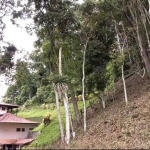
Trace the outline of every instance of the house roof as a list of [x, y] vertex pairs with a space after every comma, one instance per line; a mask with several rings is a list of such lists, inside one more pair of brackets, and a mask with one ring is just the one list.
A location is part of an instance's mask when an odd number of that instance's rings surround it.
[[18, 105], [10, 104], [2, 102], [0, 102], [0, 106], [6, 106], [10, 109], [11, 108], [18, 108], [20, 106]]
[[9, 144], [18, 145], [23, 145], [28, 144], [34, 140], [35, 139], [0, 139], [0, 145], [5, 145]]
[[16, 139], [0, 139], [0, 143], [1, 145], [8, 144], [12, 144], [16, 142]]
[[17, 139], [17, 142], [14, 144], [21, 145], [27, 144], [33, 141], [35, 139]]
[[30, 120], [20, 117], [10, 113], [6, 113], [1, 115], [0, 116], [0, 123], [19, 123], [23, 124], [21, 123], [28, 124], [39, 124], [39, 122], [30, 121]]

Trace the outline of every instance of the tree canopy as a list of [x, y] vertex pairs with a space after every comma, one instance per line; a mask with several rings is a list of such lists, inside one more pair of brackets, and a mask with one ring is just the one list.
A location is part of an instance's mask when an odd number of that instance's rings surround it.
[[[144, 74], [139, 76], [144, 77], [145, 73], [150, 78], [150, 8], [150, 1], [148, 0], [143, 1], [139, 0], [84, 0], [82, 4], [79, 4], [77, 0], [26, 0], [25, 2], [22, 0], [15, 1], [5, 0], [0, 1], [0, 40], [3, 40], [3, 29], [5, 28], [5, 24], [3, 21], [3, 17], [9, 15], [11, 16], [11, 20], [15, 25], [17, 19], [23, 19], [30, 18], [34, 22], [34, 26], [26, 26], [27, 31], [31, 32], [35, 32], [38, 37], [34, 44], [34, 50], [29, 56], [29, 60], [19, 60], [14, 65], [13, 58], [17, 49], [13, 44], [9, 44], [1, 50], [0, 61], [0, 73], [11, 77], [10, 85], [4, 97], [4, 101], [21, 105], [36, 104], [56, 103], [58, 114], [58, 118], [60, 126], [62, 141], [66, 138], [66, 143], [70, 143], [70, 128], [72, 124], [72, 119], [70, 113], [69, 102], [73, 103], [77, 123], [80, 124], [82, 109], [79, 112], [77, 101], [81, 99], [83, 100], [84, 108], [84, 124], [86, 120], [86, 101], [93, 99], [89, 96], [92, 94], [98, 99], [98, 103], [102, 103], [102, 107], [105, 108], [106, 106], [105, 100], [108, 96], [110, 91], [115, 95], [115, 84], [118, 80], [122, 80], [126, 105], [128, 104], [126, 84], [125, 79], [142, 69]], [[66, 119], [66, 135], [64, 134], [62, 121], [61, 118], [60, 104], [65, 105]], [[88, 107], [93, 107], [91, 100]], [[13, 69], [13, 73], [9, 71]]]
[[[10, 91], [18, 89], [19, 93], [24, 93], [24, 89], [27, 95], [24, 99], [23, 102], [29, 99], [34, 99], [35, 102], [43, 102], [54, 94], [53, 91], [49, 91], [50, 93], [42, 100], [38, 100], [39, 92], [44, 89], [47, 90], [47, 86], [51, 87], [52, 81], [52, 76], [58, 75], [58, 51], [61, 46], [63, 51], [62, 56], [63, 74], [68, 78], [75, 88], [75, 93], [79, 94], [81, 93], [82, 65], [83, 44], [88, 40], [85, 64], [86, 86], [86, 92], [89, 93], [93, 91], [103, 91], [121, 76], [121, 72], [120, 68], [122, 61], [124, 61], [125, 67], [125, 74], [128, 74], [130, 68], [137, 68], [146, 62], [143, 50], [140, 50], [139, 39], [137, 37], [138, 34], [142, 39], [146, 38], [149, 40], [148, 30], [149, 26], [149, 17], [147, 13], [149, 9], [147, 6], [148, 1], [144, 3], [136, 0], [136, 2], [130, 1], [111, 0], [95, 1], [85, 0], [82, 4], [78, 4], [77, 1], [69, 1], [53, 0], [49, 1], [41, 0], [37, 1], [33, 0], [28, 0], [24, 5], [21, 1], [16, 4], [20, 9], [18, 11], [14, 8], [12, 19], [14, 21], [19, 18], [29, 18], [33, 19], [35, 25], [33, 30], [37, 35], [38, 39], [35, 42], [35, 49], [30, 56], [30, 62], [17, 62], [16, 67], [16, 72], [13, 77], [14, 81], [11, 88], [10, 85]], [[6, 65], [9, 69], [14, 65], [11, 60], [13, 55], [16, 50], [13, 45], [6, 49], [1, 58], [0, 64], [2, 72], [6, 72]], [[136, 29], [136, 25], [132, 22], [137, 19], [133, 16], [136, 12], [131, 12], [132, 5], [136, 5], [135, 9], [138, 11], [142, 5], [145, 12], [145, 23], [143, 20], [143, 28], [139, 28], [139, 33]], [[125, 42], [126, 46], [124, 49], [125, 57], [121, 58], [117, 45], [115, 26], [115, 20], [117, 23], [118, 31], [122, 41], [122, 46]], [[1, 10], [4, 10], [4, 6], [8, 9], [7, 13], [10, 12], [9, 8], [15, 5], [13, 2], [5, 1], [5, 4], [2, 5]], [[10, 99], [9, 88], [5, 98]], [[145, 35], [147, 37], [141, 37], [143, 33], [141, 33], [147, 31]], [[126, 42], [122, 40], [126, 38]], [[20, 103], [19, 100], [15, 103]]]

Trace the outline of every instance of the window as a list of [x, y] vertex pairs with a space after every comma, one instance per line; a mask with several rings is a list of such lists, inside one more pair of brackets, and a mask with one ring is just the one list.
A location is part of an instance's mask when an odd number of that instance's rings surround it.
[[25, 132], [25, 128], [22, 128], [22, 132]]
[[2, 107], [2, 110], [5, 110], [5, 107]]
[[19, 128], [17, 128], [16, 131], [19, 132], [22, 130]]
[[19, 132], [25, 132], [25, 128], [16, 128], [16, 131]]

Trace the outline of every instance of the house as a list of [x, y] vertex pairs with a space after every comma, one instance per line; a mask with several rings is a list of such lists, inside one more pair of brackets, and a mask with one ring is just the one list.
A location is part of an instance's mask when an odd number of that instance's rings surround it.
[[3, 114], [7, 112], [12, 112], [12, 109], [17, 108], [19, 108], [19, 105], [9, 104], [1, 102], [0, 103], [0, 114]]
[[[34, 139], [34, 137], [32, 136], [30, 131], [32, 130], [40, 124], [37, 122], [31, 121], [27, 119], [17, 116], [13, 114], [8, 111], [9, 110], [13, 108], [17, 108], [17, 105], [5, 104], [0, 104], [1, 111], [0, 118], [0, 148], [3, 149], [16, 149], [17, 147], [21, 148], [24, 145], [31, 143]], [[4, 109], [5, 107], [5, 111]]]

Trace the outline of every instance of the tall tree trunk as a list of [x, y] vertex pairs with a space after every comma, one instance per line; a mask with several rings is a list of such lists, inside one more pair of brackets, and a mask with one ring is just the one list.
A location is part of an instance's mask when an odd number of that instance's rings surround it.
[[[131, 6], [129, 8], [130, 13], [134, 22], [134, 26], [137, 36], [138, 43], [137, 41], [137, 43], [140, 49], [140, 53], [143, 61], [144, 62], [147, 73], [150, 79], [150, 59], [148, 55], [150, 46], [149, 35], [147, 29], [147, 24], [148, 26], [150, 25], [149, 18], [149, 14], [150, 10], [149, 8], [149, 13], [145, 7], [141, 2], [142, 1], [131, 1]], [[150, 7], [150, 0], [148, 0], [148, 3]], [[147, 43], [147, 47], [146, 44], [143, 43]], [[135, 2], [137, 3], [134, 3]]]
[[[70, 119], [70, 127], [72, 132], [72, 137], [75, 138], [75, 132], [74, 132], [74, 128], [73, 128], [73, 119], [72, 118], [71, 112], [69, 111], [69, 116], [70, 118], [69, 119]], [[70, 109], [69, 109], [70, 110]]]
[[65, 138], [64, 134], [64, 130], [62, 121], [61, 117], [60, 106], [59, 101], [58, 90], [57, 92], [56, 87], [54, 87], [55, 95], [56, 101], [56, 105], [58, 114], [59, 128], [60, 126], [61, 140], [63, 144], [64, 142], [64, 136]]
[[[118, 30], [116, 20], [115, 22], [115, 27], [117, 39], [118, 49], [119, 49], [122, 56], [124, 55], [123, 48], [124, 50], [124, 40], [123, 42], [123, 46], [121, 46], [121, 43], [119, 35], [119, 31]], [[125, 100], [126, 106], [128, 104], [128, 100], [127, 95], [126, 85], [124, 75], [124, 65], [123, 63], [121, 67], [122, 69], [122, 78], [124, 90]], [[122, 24], [122, 26], [123, 26], [123, 25]]]
[[140, 49], [141, 56], [145, 64], [145, 65], [147, 72], [147, 73], [150, 79], [150, 60], [147, 54], [147, 52], [148, 48], [147, 50], [144, 48], [143, 47], [142, 40], [139, 32], [139, 28], [137, 24], [137, 31], [136, 29], [137, 32], [138, 42]]
[[60, 47], [59, 52], [59, 75], [62, 76], [62, 47]]
[[68, 108], [69, 105], [68, 100], [67, 91], [65, 91], [64, 96], [64, 103], [66, 115], [66, 134], [65, 139], [67, 146], [70, 142], [70, 116], [69, 113], [70, 115], [69, 110], [69, 106]]
[[71, 97], [74, 109], [75, 113], [75, 116], [77, 120], [77, 123], [80, 124], [81, 122], [81, 118], [78, 106], [77, 101], [75, 97], [75, 95], [72, 84], [70, 83], [68, 84], [70, 91]]
[[105, 100], [104, 95], [101, 91], [100, 93], [99, 91], [102, 102], [102, 106], [104, 110], [106, 108], [106, 104]]
[[83, 52], [83, 67], [82, 65], [83, 69], [82, 71], [83, 71], [82, 85], [82, 97], [83, 101], [84, 113], [84, 132], [86, 132], [86, 107], [85, 94], [85, 83], [84, 85], [85, 77], [85, 68], [84, 70], [85, 64], [85, 49]]
[[[147, 73], [150, 79], [150, 59], [147, 54], [148, 48], [147, 49], [145, 48], [144, 47], [142, 43], [142, 39], [140, 35], [138, 22], [136, 17], [136, 28], [138, 40], [138, 42], [140, 49], [141, 56], [145, 64], [145, 65], [147, 72]], [[147, 40], [149, 40], [148, 38]]]
[[86, 43], [84, 45], [83, 54], [83, 58], [82, 71], [83, 75], [82, 82], [82, 95], [83, 103], [84, 107], [83, 105], [84, 109], [84, 132], [86, 132], [87, 125], [86, 122], [86, 107], [85, 94], [85, 64], [86, 52], [87, 46], [89, 39], [90, 38], [87, 38]]
[[149, 16], [150, 14], [150, 0], [148, 0], [149, 8]]
[[[63, 124], [61, 116], [60, 106], [59, 99], [61, 96], [60, 97], [59, 90], [60, 90], [59, 87], [61, 86], [57, 85], [54, 85], [53, 83], [54, 91], [55, 91], [56, 105], [58, 114], [58, 118], [60, 130], [61, 136], [61, 141], [64, 143], [65, 140], [63, 139], [65, 138]], [[62, 75], [61, 67], [61, 63], [60, 65], [61, 61], [60, 62], [59, 63], [59, 74]], [[62, 48], [60, 48], [59, 51], [59, 61], [60, 59], [61, 60], [61, 55]]]
[[[66, 118], [66, 130], [65, 141], [67, 145], [70, 144], [70, 120], [69, 105], [67, 92], [68, 90], [67, 84], [59, 84], [59, 92], [60, 98], [61, 96], [64, 101], [65, 110]], [[59, 75], [62, 76], [62, 47], [60, 47], [59, 52]]]
[[122, 71], [122, 78], [124, 90], [125, 101], [126, 105], [128, 104], [128, 100], [127, 95], [126, 86], [124, 74], [124, 63], [121, 67]]
[[148, 77], [150, 78], [150, 62], [149, 57], [148, 57], [145, 49], [142, 49], [141, 52], [141, 56], [145, 64], [146, 69]]
[[99, 103], [101, 107], [101, 103], [104, 110], [106, 107], [106, 102], [104, 94], [104, 92], [100, 91], [99, 92]]

